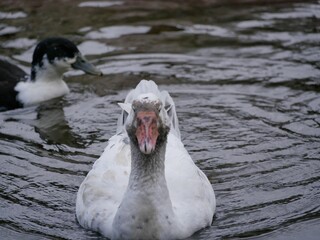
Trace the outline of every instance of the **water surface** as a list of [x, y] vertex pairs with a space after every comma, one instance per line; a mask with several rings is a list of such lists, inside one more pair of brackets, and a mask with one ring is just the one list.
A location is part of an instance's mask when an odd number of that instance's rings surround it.
[[103, 239], [98, 234], [81, 228], [75, 220], [75, 201], [78, 188], [94, 162], [99, 157], [111, 136], [115, 134], [117, 118], [120, 112], [117, 102], [123, 101], [128, 91], [144, 78], [155, 80], [161, 88], [169, 91], [176, 102], [183, 142], [196, 163], [207, 175], [215, 191], [217, 199], [217, 211], [211, 226], [195, 234], [191, 239], [318, 239], [320, 232], [320, 114], [320, 44], [320, 4], [316, 1], [272, 1], [268, 4], [260, 4], [256, 1], [184, 1], [107, 1], [25, 1], [21, 2], [1, 1], [0, 6], [0, 54], [9, 58], [28, 72], [35, 43], [44, 37], [56, 35], [67, 37], [76, 42], [82, 52], [104, 72], [103, 78], [85, 75], [80, 72], [68, 72], [65, 77], [71, 91], [69, 95], [33, 107], [0, 113], [0, 234], [2, 239]]

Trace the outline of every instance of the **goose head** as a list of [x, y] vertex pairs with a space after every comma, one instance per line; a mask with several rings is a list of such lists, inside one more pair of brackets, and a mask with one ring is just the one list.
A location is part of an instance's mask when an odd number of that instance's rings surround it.
[[161, 146], [166, 143], [167, 137], [170, 127], [168, 116], [160, 99], [156, 95], [151, 93], [138, 95], [140, 96], [132, 102], [130, 112], [127, 119], [126, 124], [126, 130], [131, 141], [143, 154], [149, 155], [153, 153]]
[[35, 81], [39, 78], [49, 79], [47, 80], [58, 78], [62, 76], [66, 72], [72, 69], [76, 69], [81, 70], [89, 74], [96, 75], [102, 75], [102, 72], [85, 59], [78, 49], [74, 43], [64, 38], [55, 37], [45, 39], [39, 42], [34, 51], [33, 55], [31, 71], [31, 80]]

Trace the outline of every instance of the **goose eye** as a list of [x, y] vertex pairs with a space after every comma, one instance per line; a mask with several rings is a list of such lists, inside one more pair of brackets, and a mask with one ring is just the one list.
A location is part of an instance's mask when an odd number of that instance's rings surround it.
[[133, 106], [132, 107], [133, 112], [136, 112], [136, 108], [137, 107]]

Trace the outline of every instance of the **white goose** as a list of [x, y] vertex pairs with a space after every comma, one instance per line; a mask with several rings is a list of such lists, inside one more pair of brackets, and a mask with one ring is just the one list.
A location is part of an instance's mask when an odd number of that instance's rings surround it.
[[76, 215], [79, 222], [83, 227], [96, 231], [111, 239], [182, 239], [190, 236], [199, 229], [210, 226], [215, 210], [216, 205], [214, 192], [210, 183], [205, 175], [194, 163], [181, 142], [174, 102], [167, 91], [159, 91], [157, 85], [152, 81], [143, 80], [126, 97], [125, 103], [119, 104], [123, 110], [118, 122], [117, 134], [110, 138], [109, 142], [102, 155], [95, 163], [80, 187], [77, 195], [76, 208]]

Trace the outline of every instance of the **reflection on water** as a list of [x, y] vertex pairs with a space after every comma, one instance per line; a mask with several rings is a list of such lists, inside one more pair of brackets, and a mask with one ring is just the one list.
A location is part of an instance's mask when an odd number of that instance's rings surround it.
[[27, 17], [27, 14], [21, 11], [17, 12], [2, 12], [1, 10], [0, 15], [0, 19], [10, 19], [25, 18]]
[[78, 44], [78, 48], [83, 55], [98, 55], [107, 53], [116, 50], [117, 48], [110, 46], [108, 46], [105, 44], [94, 41], [84, 41], [86, 42], [82, 42], [79, 46]]
[[150, 29], [150, 27], [144, 26], [113, 26], [109, 27], [104, 27], [100, 29], [98, 30], [100, 31], [93, 31], [86, 34], [86, 37], [90, 39], [105, 39], [118, 38], [125, 35], [136, 34], [140, 34], [147, 33]]
[[1, 45], [2, 47], [7, 48], [24, 49], [30, 47], [36, 44], [37, 41], [34, 39], [23, 38], [19, 38], [14, 40], [8, 40], [10, 41], [5, 42]]
[[76, 1], [32, 2], [26, 1], [17, 3], [13, 6], [1, 1], [0, 24], [1, 54], [26, 64], [30, 63], [36, 40], [52, 35], [62, 35], [74, 40], [82, 51], [103, 71], [104, 77], [100, 79], [72, 71], [65, 76], [72, 93], [63, 98], [44, 103], [39, 106], [0, 113], [0, 234], [6, 239], [100, 239], [100, 235], [81, 228], [75, 220], [75, 201], [77, 189], [94, 162], [101, 154], [109, 138], [115, 133], [117, 117], [120, 112], [117, 102], [123, 101], [128, 91], [142, 78], [153, 79], [171, 93], [176, 103], [183, 141], [197, 165], [206, 173], [216, 192], [217, 200], [217, 212], [211, 227], [197, 233], [189, 239], [317, 239], [319, 235], [320, 214], [319, 197], [320, 163], [320, 100], [319, 29], [320, 8], [316, 1], [262, 5], [253, 1], [246, 4], [235, 0], [233, 4], [191, 1], [187, 1], [182, 5], [174, 1], [127, 1]]
[[78, 5], [80, 7], [100, 7], [104, 8], [105, 7], [109, 7], [117, 5], [121, 5], [124, 3], [121, 1], [91, 1], [87, 2], [83, 2]]
[[14, 34], [20, 31], [20, 28], [6, 25], [7, 24], [0, 24], [0, 36], [2, 36]]

